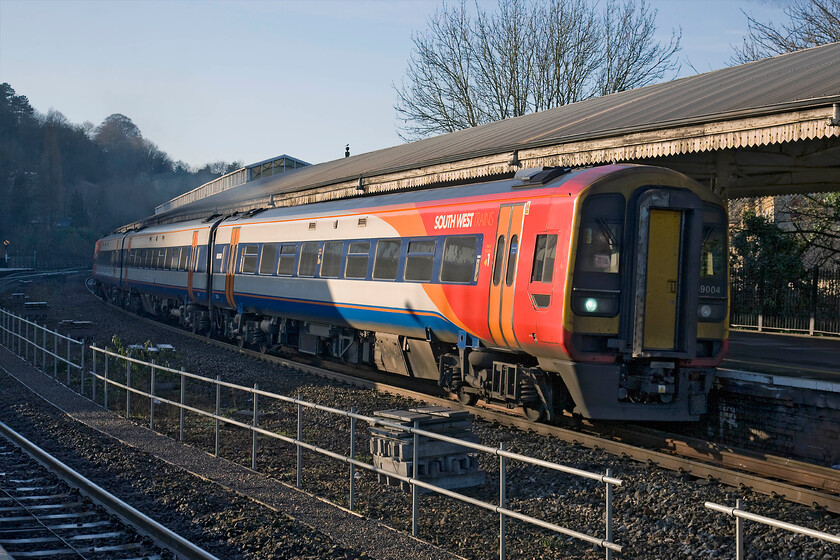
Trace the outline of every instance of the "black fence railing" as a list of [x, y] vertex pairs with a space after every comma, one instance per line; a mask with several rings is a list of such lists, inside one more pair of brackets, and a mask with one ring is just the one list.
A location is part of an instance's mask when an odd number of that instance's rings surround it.
[[92, 265], [92, 257], [85, 259], [76, 259], [45, 257], [38, 256], [37, 254], [13, 255], [9, 255], [5, 256], [0, 253], [0, 268], [29, 268], [35, 270], [56, 270], [66, 268], [71, 268], [88, 267]]
[[748, 277], [741, 268], [731, 271], [731, 298], [730, 317], [732, 327], [755, 328], [759, 330], [776, 330], [817, 334], [840, 334], [840, 269], [824, 269], [814, 268], [803, 277], [794, 279], [776, 278], [763, 281]]

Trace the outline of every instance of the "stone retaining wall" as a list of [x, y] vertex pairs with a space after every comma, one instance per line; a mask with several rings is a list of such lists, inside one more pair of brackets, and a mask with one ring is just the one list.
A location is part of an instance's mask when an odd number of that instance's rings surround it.
[[809, 461], [825, 466], [840, 465], [840, 393], [749, 382], [732, 379], [718, 378], [711, 394], [708, 428], [710, 436], [724, 441], [732, 445], [776, 455]]

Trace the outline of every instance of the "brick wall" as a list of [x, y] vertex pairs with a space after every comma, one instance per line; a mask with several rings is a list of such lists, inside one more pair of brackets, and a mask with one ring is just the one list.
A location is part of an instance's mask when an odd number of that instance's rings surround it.
[[727, 379], [717, 379], [711, 395], [708, 429], [710, 436], [732, 445], [770, 454], [813, 462], [825, 466], [840, 465], [840, 394], [814, 390], [761, 384]]

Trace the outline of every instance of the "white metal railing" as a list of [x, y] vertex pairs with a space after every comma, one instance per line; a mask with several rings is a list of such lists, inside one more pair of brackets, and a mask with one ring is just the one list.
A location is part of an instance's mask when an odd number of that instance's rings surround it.
[[[612, 477], [610, 468], [605, 474], [595, 473], [506, 451], [504, 443], [497, 448], [470, 442], [424, 430], [417, 427], [408, 427], [380, 418], [325, 406], [295, 398], [260, 390], [256, 384], [253, 388], [222, 381], [218, 376], [214, 379], [144, 361], [91, 345], [93, 368], [82, 376], [81, 385], [83, 394], [86, 374], [92, 377], [91, 397], [96, 403], [97, 381], [103, 384], [103, 406], [108, 407], [108, 387], [114, 387], [126, 391], [126, 418], [131, 414], [131, 395], [149, 399], [149, 428], [154, 429], [155, 407], [164, 404], [179, 408], [179, 439], [183, 440], [185, 411], [215, 421], [215, 456], [219, 455], [220, 425], [224, 424], [248, 430], [252, 433], [251, 469], [257, 469], [257, 436], [264, 436], [295, 446], [297, 453], [297, 487], [303, 487], [302, 451], [307, 450], [343, 462], [349, 466], [349, 510], [355, 509], [355, 469], [359, 468], [409, 484], [412, 492], [412, 535], [417, 537], [419, 518], [419, 489], [423, 489], [467, 503], [498, 514], [500, 521], [499, 536], [500, 540], [499, 557], [505, 558], [505, 522], [508, 517], [601, 547], [609, 560], [614, 552], [621, 552], [622, 547], [612, 541], [612, 486], [622, 486], [622, 480]], [[589, 535], [506, 508], [506, 472], [508, 459], [596, 481], [605, 485], [605, 538]], [[499, 504], [487, 502], [452, 491], [414, 477], [418, 471], [418, 441], [420, 437], [451, 443], [479, 452], [492, 454], [499, 458], [500, 472]], [[402, 476], [356, 459], [356, 421], [402, 431], [413, 436], [412, 476]], [[338, 453], [303, 440], [304, 409], [310, 409], [346, 418], [350, 424], [349, 454]], [[294, 438], [258, 426], [260, 397], [294, 405], [297, 409], [297, 434]], [[252, 420], [248, 423], [221, 415], [221, 388], [247, 393], [253, 400]], [[186, 379], [209, 384], [215, 387], [215, 408], [212, 412], [186, 404]], [[180, 398], [176, 401], [155, 393], [156, 377], [162, 373], [177, 375], [180, 380]], [[131, 379], [133, 366], [149, 369], [149, 392], [132, 386]], [[125, 383], [114, 380], [114, 370], [110, 365], [115, 359], [118, 371], [125, 376]], [[104, 370], [97, 371], [97, 364], [104, 361]]]
[[736, 560], [746, 560], [745, 550], [744, 527], [744, 520], [756, 522], [765, 525], [836, 544], [840, 544], [840, 536], [814, 530], [747, 512], [744, 508], [744, 503], [742, 499], [738, 499], [735, 508], [705, 501], [706, 508], [735, 517], [736, 521]]
[[[419, 488], [499, 514], [499, 558], [506, 558], [506, 519], [511, 518], [595, 545], [605, 550], [606, 559], [611, 559], [614, 552], [621, 552], [623, 547], [613, 542], [613, 525], [612, 518], [613, 486], [622, 486], [623, 480], [613, 477], [610, 468], [603, 475], [507, 451], [503, 442], [499, 447], [486, 446], [420, 429], [417, 423], [412, 428], [381, 418], [359, 414], [353, 409], [346, 411], [295, 398], [260, 390], [256, 384], [252, 388], [222, 381], [218, 376], [214, 379], [148, 362], [91, 345], [90, 369], [85, 367], [85, 343], [54, 331], [4, 309], [0, 309], [0, 340], [4, 346], [35, 366], [47, 373], [49, 357], [52, 361], [52, 375], [57, 377], [60, 362], [65, 365], [67, 372], [66, 385], [71, 386], [71, 372], [78, 373], [79, 392], [97, 402], [97, 384], [103, 384], [101, 404], [108, 409], [109, 387], [126, 391], [125, 412], [127, 418], [131, 416], [131, 395], [149, 399], [149, 428], [155, 429], [155, 406], [168, 405], [179, 408], [179, 439], [184, 440], [185, 413], [189, 412], [213, 420], [215, 425], [215, 456], [219, 455], [221, 424], [249, 430], [252, 434], [251, 469], [257, 469], [257, 436], [264, 436], [294, 446], [296, 450], [297, 487], [303, 486], [302, 451], [307, 450], [342, 462], [349, 466], [349, 510], [355, 509], [355, 469], [360, 468], [410, 485], [412, 500], [412, 536], [418, 536], [419, 516]], [[583, 533], [506, 508], [508, 460], [544, 468], [599, 482], [605, 486], [605, 534], [603, 538]], [[490, 503], [446, 489], [414, 477], [418, 472], [419, 437], [446, 442], [498, 457], [500, 472], [499, 503]], [[412, 476], [405, 476], [379, 468], [356, 458], [356, 422], [360, 420], [374, 426], [381, 426], [411, 434], [413, 439]], [[303, 440], [303, 424], [305, 408], [347, 418], [350, 426], [349, 454], [335, 452]], [[258, 426], [260, 397], [294, 405], [297, 409], [297, 434], [294, 438]], [[221, 414], [221, 388], [248, 393], [253, 400], [253, 412], [250, 424]], [[186, 379], [208, 383], [215, 388], [215, 410], [210, 412], [186, 403]], [[155, 393], [156, 378], [160, 373], [178, 375], [180, 382], [180, 398], [176, 401]], [[132, 371], [134, 367], [149, 369], [149, 391], [132, 387]], [[115, 360], [125, 379], [124, 383], [116, 380], [111, 365]], [[59, 345], [66, 348], [66, 355], [59, 354]], [[98, 370], [99, 361], [104, 362], [104, 369]], [[51, 340], [53, 348], [47, 348]]]
[[247, 168], [242, 168], [237, 170], [203, 184], [160, 205], [155, 208], [155, 214], [159, 214], [166, 211], [183, 206], [190, 203], [218, 193], [231, 188], [238, 186], [247, 182]]
[[[0, 308], [0, 338], [2, 345], [22, 358], [26, 361], [30, 361], [31, 351], [31, 362], [37, 367], [40, 353], [42, 371], [48, 373], [48, 358], [51, 358], [52, 372], [55, 378], [58, 374], [59, 364], [63, 364], [66, 369], [68, 386], [70, 382], [72, 371], [84, 372], [85, 362], [84, 342], [49, 329], [45, 326], [4, 309]], [[47, 347], [52, 341], [52, 348]]]

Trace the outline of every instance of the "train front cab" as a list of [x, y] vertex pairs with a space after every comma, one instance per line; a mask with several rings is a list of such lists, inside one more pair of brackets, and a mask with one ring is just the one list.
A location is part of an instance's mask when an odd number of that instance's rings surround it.
[[576, 207], [569, 267], [563, 323], [564, 346], [572, 360], [540, 359], [542, 367], [559, 373], [574, 403], [574, 411], [588, 418], [681, 421], [695, 421], [706, 412], [706, 401], [714, 376], [714, 367], [721, 361], [728, 332], [728, 269], [726, 265], [726, 215], [718, 199], [688, 178], [665, 170], [652, 171], [633, 167], [623, 173], [614, 174], [582, 192]]

